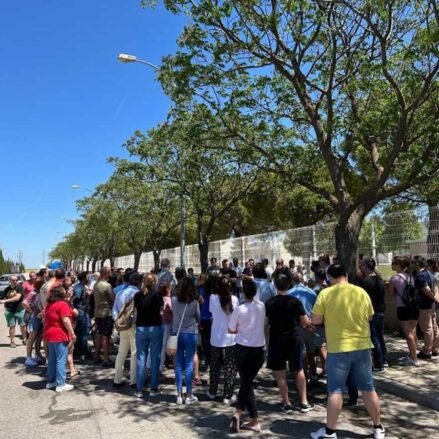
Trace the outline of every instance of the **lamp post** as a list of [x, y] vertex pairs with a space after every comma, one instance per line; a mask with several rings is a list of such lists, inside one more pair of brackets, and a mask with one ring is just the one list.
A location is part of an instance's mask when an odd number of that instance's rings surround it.
[[[180, 267], [185, 267], [185, 203], [184, 196], [182, 191], [180, 191], [179, 196], [180, 218]], [[156, 71], [160, 71], [160, 67], [156, 65], [145, 60], [140, 59], [133, 55], [123, 54], [118, 54], [118, 60], [123, 63], [130, 63], [135, 62], [143, 64], [148, 66]]]
[[92, 190], [86, 187], [81, 186], [77, 184], [74, 184], [70, 187], [75, 190], [80, 189], [82, 189], [87, 191], [91, 193], [92, 195], [94, 192]]

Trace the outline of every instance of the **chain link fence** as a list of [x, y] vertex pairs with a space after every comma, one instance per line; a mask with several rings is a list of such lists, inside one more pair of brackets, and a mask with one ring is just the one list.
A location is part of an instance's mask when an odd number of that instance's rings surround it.
[[[390, 263], [393, 255], [420, 255], [439, 260], [439, 213], [438, 206], [416, 210], [382, 214], [376, 214], [369, 217], [364, 221], [359, 242], [359, 254], [374, 256], [382, 268], [390, 267]], [[209, 258], [216, 257], [218, 261], [227, 258], [237, 257], [241, 262], [253, 257], [256, 261], [267, 258], [273, 266], [277, 258], [283, 258], [285, 262], [291, 259], [295, 260], [296, 265], [301, 265], [309, 269], [312, 260], [317, 258], [319, 254], [336, 255], [334, 228], [336, 223], [319, 223], [312, 226], [228, 239], [211, 242], [209, 246]], [[197, 245], [187, 245], [185, 251], [186, 267], [192, 267], [196, 273], [200, 271], [199, 251]], [[180, 262], [180, 247], [163, 250], [160, 257], [169, 259], [173, 268], [178, 266]], [[139, 271], [148, 273], [154, 266], [154, 260], [152, 252], [142, 254], [140, 262]], [[115, 266], [127, 268], [134, 265], [134, 255], [116, 257]], [[109, 260], [104, 262], [109, 266]]]

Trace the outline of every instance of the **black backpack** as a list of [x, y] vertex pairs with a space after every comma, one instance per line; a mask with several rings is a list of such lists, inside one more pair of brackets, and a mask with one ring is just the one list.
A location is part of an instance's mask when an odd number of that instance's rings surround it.
[[422, 297], [422, 293], [412, 283], [408, 282], [405, 278], [401, 276], [405, 283], [405, 285], [401, 298], [407, 308], [419, 309]]

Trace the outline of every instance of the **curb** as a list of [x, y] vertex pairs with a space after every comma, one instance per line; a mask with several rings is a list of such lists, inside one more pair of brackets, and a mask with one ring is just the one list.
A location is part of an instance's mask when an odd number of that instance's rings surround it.
[[387, 393], [389, 393], [401, 398], [418, 404], [433, 410], [439, 411], [439, 398], [432, 396], [426, 392], [421, 391], [417, 388], [405, 385], [402, 385], [393, 381], [385, 380], [375, 375], [374, 378], [375, 384], [378, 389]]

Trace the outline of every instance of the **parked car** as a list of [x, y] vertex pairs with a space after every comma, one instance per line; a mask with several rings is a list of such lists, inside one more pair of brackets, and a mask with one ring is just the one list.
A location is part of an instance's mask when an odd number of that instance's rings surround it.
[[5, 289], [9, 284], [9, 277], [12, 275], [16, 275], [19, 281], [20, 282], [24, 282], [26, 279], [24, 275], [22, 274], [4, 274], [0, 276], [0, 294], [3, 294], [3, 292]]

